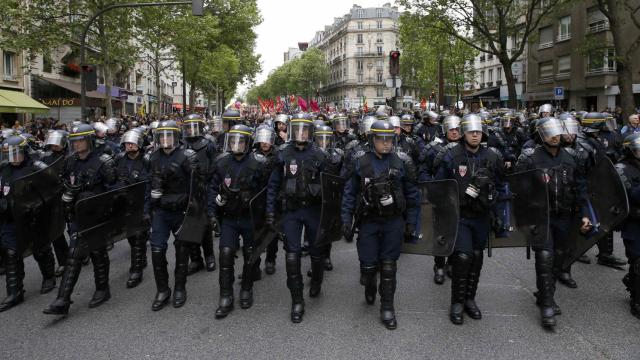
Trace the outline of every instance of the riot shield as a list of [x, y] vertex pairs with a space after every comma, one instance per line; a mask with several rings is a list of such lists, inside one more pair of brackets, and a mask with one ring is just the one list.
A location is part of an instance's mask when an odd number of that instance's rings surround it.
[[187, 209], [182, 223], [175, 235], [176, 241], [180, 241], [198, 244], [201, 243], [206, 229], [208, 225], [207, 212], [207, 192], [205, 182], [200, 179], [196, 171], [192, 171], [191, 176], [189, 199]]
[[507, 180], [506, 194], [501, 195], [508, 201], [502, 206], [496, 206], [498, 212], [497, 216], [503, 223], [501, 227], [504, 231], [489, 239], [488, 248], [540, 246], [547, 241], [549, 230], [548, 192], [544, 170], [540, 169], [535, 169], [508, 175]]
[[405, 241], [402, 248], [402, 252], [406, 253], [436, 256], [448, 256], [452, 254], [454, 249], [457, 235], [459, 216], [460, 214], [458, 186], [457, 181], [453, 180], [441, 180], [421, 183], [418, 186], [421, 193], [421, 223], [422, 235], [418, 237], [414, 237], [412, 242]]
[[130, 236], [136, 235], [148, 230], [143, 220], [146, 181], [134, 184], [80, 199], [75, 204], [74, 222], [80, 246], [89, 251], [99, 249]]
[[327, 245], [334, 241], [338, 241], [342, 236], [340, 212], [342, 201], [342, 195], [344, 191], [345, 178], [322, 172], [320, 176], [322, 191], [322, 200], [320, 221], [318, 231], [315, 241], [315, 247]]
[[587, 177], [588, 187], [588, 207], [593, 228], [591, 232], [585, 235], [580, 233], [579, 229], [581, 220], [576, 216], [571, 227], [571, 231], [564, 249], [566, 255], [562, 265], [567, 268], [600, 240], [613, 230], [617, 226], [622, 223], [629, 213], [629, 205], [625, 187], [610, 159], [605, 156], [600, 156], [594, 167], [590, 169]]
[[18, 242], [18, 251], [23, 252], [31, 248], [37, 248], [45, 246], [63, 234], [65, 224], [61, 199], [62, 187], [59, 174], [64, 163], [62, 157], [49, 166], [18, 179], [14, 182], [9, 195], [12, 199], [13, 206], [12, 210], [15, 223]]
[[252, 264], [258, 260], [263, 252], [265, 252], [270, 243], [276, 240], [279, 226], [270, 226], [265, 224], [267, 188], [265, 187], [251, 199], [249, 204], [250, 210], [250, 217], [252, 222], [254, 241], [256, 245], [255, 249], [249, 261]]

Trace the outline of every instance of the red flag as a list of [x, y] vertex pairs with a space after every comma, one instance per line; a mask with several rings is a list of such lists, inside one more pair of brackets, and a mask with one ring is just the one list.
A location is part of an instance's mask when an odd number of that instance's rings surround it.
[[315, 100], [310, 100], [310, 105], [313, 112], [320, 112], [320, 107], [319, 109], [318, 102]]
[[423, 98], [421, 98], [420, 106], [423, 111], [426, 110], [426, 100], [423, 96]]
[[298, 104], [302, 110], [306, 112], [308, 107], [306, 102], [302, 97], [298, 96]]

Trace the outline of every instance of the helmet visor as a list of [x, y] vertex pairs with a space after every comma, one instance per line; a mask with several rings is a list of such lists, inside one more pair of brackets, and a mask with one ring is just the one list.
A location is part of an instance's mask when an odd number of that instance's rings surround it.
[[566, 134], [566, 132], [562, 124], [559, 120], [554, 118], [551, 118], [546, 121], [541, 122], [541, 123], [538, 127], [538, 131], [541, 137], [546, 140], [559, 135]]
[[323, 132], [317, 132], [315, 135], [315, 141], [318, 146], [323, 149], [328, 149], [332, 147], [333, 143], [333, 134], [329, 132]]
[[253, 140], [257, 143], [266, 143], [272, 145], [274, 144], [275, 140], [275, 132], [268, 128], [260, 128], [256, 131], [255, 140]]
[[182, 125], [183, 136], [186, 138], [194, 137], [203, 136], [203, 125], [201, 121], [186, 120]]
[[345, 118], [335, 118], [333, 121], [333, 126], [336, 132], [341, 133], [347, 130], [347, 119]]
[[580, 131], [580, 125], [577, 120], [573, 119], [565, 119], [563, 122], [565, 129], [567, 134], [573, 135], [577, 135]]
[[162, 128], [157, 128], [154, 134], [154, 143], [157, 148], [166, 149], [170, 149], [175, 148], [179, 145], [178, 132], [175, 130], [168, 129]]
[[309, 142], [310, 136], [311, 126], [312, 122], [308, 120], [300, 120], [296, 121], [291, 121], [289, 124], [289, 128], [287, 133], [289, 141], [302, 142]]
[[236, 154], [241, 154], [245, 153], [248, 148], [247, 135], [235, 132], [230, 132], [225, 135], [225, 139], [224, 150], [226, 152], [230, 152]]
[[3, 158], [5, 159], [9, 162], [22, 162], [24, 159], [24, 153], [23, 148], [22, 146], [5, 144], [2, 149]]

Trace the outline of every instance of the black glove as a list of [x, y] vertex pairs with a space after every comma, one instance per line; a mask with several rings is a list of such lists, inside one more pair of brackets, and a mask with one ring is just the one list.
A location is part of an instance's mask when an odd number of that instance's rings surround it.
[[270, 226], [274, 226], [275, 224], [275, 214], [273, 213], [266, 213], [265, 220], [266, 225]]
[[342, 233], [346, 241], [347, 242], [351, 242], [353, 241], [353, 237], [354, 235], [352, 229], [351, 224], [343, 224], [342, 227]]
[[210, 227], [211, 225], [211, 230], [215, 233], [219, 233], [220, 226], [219, 225], [218, 218], [217, 220], [216, 216], [211, 216], [209, 219]]

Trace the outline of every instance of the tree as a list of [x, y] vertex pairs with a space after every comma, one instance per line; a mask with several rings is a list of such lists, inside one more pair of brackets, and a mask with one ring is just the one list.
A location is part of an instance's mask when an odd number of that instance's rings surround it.
[[[517, 108], [517, 95], [515, 85], [515, 79], [510, 66], [522, 56], [526, 44], [526, 40], [536, 36], [536, 32], [541, 21], [560, 7], [569, 4], [572, 0], [400, 0], [400, 3], [415, 13], [425, 16], [428, 20], [424, 25], [442, 33], [456, 38], [478, 51], [493, 55], [501, 62], [505, 75], [509, 96], [509, 107]], [[516, 40], [512, 50], [508, 51], [507, 42]]]
[[[607, 19], [613, 36], [617, 65], [616, 69], [618, 83], [620, 94], [621, 107], [625, 118], [635, 112], [635, 106], [632, 82], [633, 84], [632, 76], [638, 63], [638, 49], [640, 46], [640, 2], [636, 0], [597, 0], [597, 6]], [[636, 31], [632, 32], [625, 30], [628, 26], [635, 27]]]
[[441, 33], [428, 25], [429, 18], [423, 15], [407, 12], [401, 15], [399, 31], [401, 47], [403, 51], [401, 71], [401, 77], [406, 88], [414, 90], [416, 97], [428, 97], [433, 89], [438, 88], [438, 63], [442, 61], [445, 83], [445, 93], [456, 93], [456, 99], [460, 98], [460, 89], [467, 80], [475, 78], [473, 66], [469, 65], [476, 55], [477, 51], [456, 37]]

